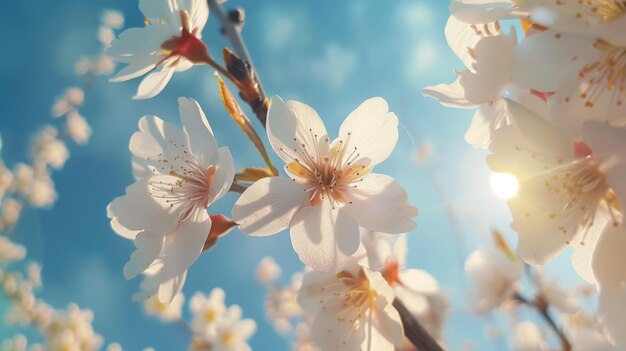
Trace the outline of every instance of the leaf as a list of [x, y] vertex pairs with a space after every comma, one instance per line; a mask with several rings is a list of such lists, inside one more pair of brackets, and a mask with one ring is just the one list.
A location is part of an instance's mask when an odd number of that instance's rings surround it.
[[268, 177], [275, 176], [276, 174], [274, 171], [268, 168], [261, 168], [249, 167], [244, 169], [235, 175], [235, 180], [243, 182], [255, 182], [263, 178]]

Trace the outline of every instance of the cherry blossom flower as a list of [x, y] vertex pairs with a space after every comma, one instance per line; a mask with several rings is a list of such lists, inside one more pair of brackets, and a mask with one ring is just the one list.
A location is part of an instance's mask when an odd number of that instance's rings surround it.
[[152, 315], [157, 317], [164, 322], [168, 322], [177, 321], [181, 320], [182, 314], [182, 309], [185, 299], [183, 293], [177, 293], [174, 297], [170, 303], [165, 303], [160, 301], [157, 295], [152, 296], [144, 301], [144, 309], [148, 315]]
[[139, 77], [157, 68], [157, 72], [151, 73], [140, 83], [135, 99], [147, 99], [155, 96], [161, 92], [168, 83], [174, 72], [180, 72], [188, 69], [196, 63], [204, 62], [208, 57], [208, 50], [206, 46], [201, 40], [202, 31], [207, 21], [209, 12], [206, 0], [192, 0], [188, 1], [176, 0], [140, 0], [139, 7], [146, 19], [146, 26], [142, 28], [134, 28], [124, 31], [117, 40], [113, 41], [112, 46], [107, 50], [107, 54], [128, 65], [117, 74], [111, 81], [120, 82]]
[[336, 349], [347, 350], [392, 350], [395, 345], [401, 346], [403, 342], [403, 328], [398, 313], [392, 305], [394, 297], [393, 289], [389, 286], [381, 274], [358, 265], [350, 260], [339, 273], [312, 271], [305, 274], [301, 288], [298, 294], [298, 302], [307, 314], [314, 317], [311, 328], [313, 340], [322, 350], [332, 350]]
[[212, 203], [225, 195], [230, 188], [234, 175], [233, 160], [227, 147], [218, 148], [212, 131], [201, 108], [195, 100], [180, 97], [179, 102], [182, 130], [154, 116], [143, 117], [139, 123], [139, 130], [131, 138], [130, 149], [133, 154], [152, 174], [146, 178], [140, 178], [126, 189], [126, 195], [117, 198], [108, 206], [108, 214], [114, 230], [123, 237], [134, 240], [137, 248], [123, 270], [127, 280], [145, 272], [145, 278], [142, 284], [142, 292], [135, 297], [141, 299], [158, 292], [161, 301], [170, 301], [183, 286], [188, 267], [195, 261], [202, 251], [212, 226], [211, 218], [206, 210]]
[[251, 319], [241, 319], [242, 315], [241, 309], [236, 305], [230, 307], [224, 318], [219, 321], [216, 328], [216, 335], [214, 339], [211, 343], [211, 351], [250, 351], [252, 350], [248, 343], [248, 340], [256, 331], [257, 326], [255, 321]]
[[580, 351], [588, 350], [601, 351], [617, 351], [620, 349], [611, 344], [602, 325], [598, 321], [597, 319], [583, 312], [579, 312], [572, 315], [566, 315], [562, 317], [563, 326], [569, 337], [573, 350]]
[[372, 168], [387, 158], [394, 148], [398, 138], [397, 117], [388, 111], [387, 103], [381, 97], [367, 100], [348, 116], [340, 128], [339, 137], [331, 143], [321, 119], [311, 107], [295, 101], [285, 103], [278, 97], [273, 97], [270, 105], [267, 122], [268, 137], [274, 150], [286, 164], [285, 169], [289, 177], [267, 177], [256, 182], [243, 193], [233, 208], [233, 219], [239, 224], [242, 231], [253, 236], [263, 236], [275, 234], [289, 227], [293, 247], [300, 258], [307, 266], [319, 270], [331, 270], [356, 251], [359, 245], [359, 226], [388, 233], [404, 233], [416, 228], [411, 218], [417, 216], [417, 209], [408, 204], [406, 192], [390, 176], [372, 173]]
[[473, 288], [470, 297], [471, 305], [475, 313], [480, 314], [485, 314], [496, 308], [506, 301], [512, 298], [517, 286], [518, 282], [521, 278], [523, 273], [524, 265], [522, 261], [513, 256], [510, 256], [501, 250], [496, 248], [482, 248], [469, 255], [465, 264], [465, 269], [472, 284]]
[[276, 281], [280, 276], [281, 272], [281, 268], [276, 263], [273, 258], [268, 256], [263, 258], [259, 263], [257, 267], [256, 276], [258, 281], [265, 284], [270, 284]]
[[0, 236], [0, 264], [9, 262], [18, 261], [22, 260], [25, 257], [26, 251], [24, 247], [18, 244], [11, 242], [8, 238], [4, 236]]
[[222, 319], [227, 311], [227, 308], [225, 304], [225, 294], [223, 290], [219, 288], [214, 288], [208, 296], [201, 293], [195, 293], [190, 300], [189, 307], [193, 316], [192, 317], [191, 327], [195, 334], [204, 334], [208, 333], [214, 335], [216, 334], [217, 322]]
[[70, 138], [77, 143], [82, 145], [86, 144], [90, 137], [92, 133], [91, 127], [85, 119], [81, 115], [74, 111], [67, 114], [66, 119], [66, 124], [65, 129]]
[[529, 321], [526, 321], [515, 324], [513, 332], [514, 332], [512, 346], [515, 351], [546, 351], [550, 349], [545, 341], [545, 337], [539, 327], [534, 323]]
[[490, 148], [494, 153], [486, 160], [493, 171], [513, 174], [519, 180], [519, 193], [507, 201], [513, 217], [512, 228], [519, 233], [519, 254], [527, 262], [533, 264], [543, 264], [571, 243], [575, 242], [573, 261], [578, 273], [589, 282], [594, 282], [590, 261], [597, 241], [606, 225], [616, 225], [621, 221], [619, 202], [623, 182], [620, 167], [607, 168], [609, 156], [624, 150], [619, 148], [618, 132], [608, 134], [602, 129], [610, 127], [597, 122], [587, 122], [588, 134], [582, 143], [570, 138], [548, 121], [519, 105], [513, 104], [513, 115], [518, 128], [503, 127], [495, 133]]
[[460, 76], [455, 82], [425, 88], [423, 92], [426, 96], [432, 97], [445, 106], [459, 108], [476, 108], [471, 126], [465, 136], [466, 141], [475, 147], [484, 148], [489, 145], [491, 133], [501, 126], [511, 124], [510, 115], [504, 96], [511, 96], [513, 92], [520, 94], [515, 87], [511, 84], [510, 61], [517, 43], [516, 31], [512, 28], [510, 34], [503, 34], [499, 22], [489, 23], [480, 26], [463, 23], [451, 16], [445, 30], [447, 42], [460, 59], [464, 61], [467, 69], [456, 73]]
[[300, 306], [297, 302], [297, 294], [302, 284], [302, 273], [296, 273], [291, 278], [290, 283], [282, 287], [271, 287], [268, 291], [265, 300], [265, 311], [268, 318], [273, 324], [274, 328], [280, 333], [285, 333], [291, 330], [293, 320], [303, 317], [303, 312]]

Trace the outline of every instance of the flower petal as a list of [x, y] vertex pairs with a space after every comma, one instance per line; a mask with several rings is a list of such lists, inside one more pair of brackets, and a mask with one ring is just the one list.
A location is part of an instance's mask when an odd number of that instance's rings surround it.
[[371, 173], [363, 178], [361, 182], [357, 183], [357, 187], [351, 190], [349, 200], [352, 202], [345, 205], [341, 210], [350, 214], [360, 226], [372, 230], [392, 234], [399, 234], [408, 232], [415, 229], [416, 225], [412, 218], [418, 215], [418, 210], [408, 203], [408, 196], [406, 192], [394, 179], [387, 175]]
[[292, 244], [301, 261], [310, 268], [321, 271], [331, 271], [339, 267], [344, 262], [359, 248], [359, 229], [357, 224], [346, 212], [333, 208], [329, 201], [323, 201], [314, 207], [306, 206], [296, 213], [292, 220], [290, 234]]
[[233, 159], [228, 147], [220, 147], [217, 151], [218, 159], [217, 163], [218, 167], [215, 177], [213, 181], [211, 193], [213, 194], [213, 202], [221, 198], [227, 194], [233, 182], [235, 172]]
[[153, 69], [161, 58], [157, 56], [153, 55], [139, 57], [121, 70], [113, 77], [110, 80], [110, 82], [121, 82], [136, 78], [147, 73]]
[[180, 118], [183, 125], [183, 129], [187, 137], [190, 149], [193, 155], [199, 160], [201, 164], [207, 167], [214, 163], [218, 146], [211, 128], [203, 111], [198, 102], [191, 98], [178, 98]]
[[626, 228], [609, 223], [601, 234], [593, 254], [593, 258], [591, 262], [594, 274], [601, 289], [616, 289], [626, 283], [626, 257], [623, 253], [626, 248]]
[[133, 252], [129, 261], [124, 267], [124, 277], [127, 279], [131, 279], [144, 272], [158, 257], [164, 244], [165, 236], [164, 234], [143, 231], [138, 233], [135, 239], [135, 245], [137, 249]]
[[597, 54], [590, 40], [562, 34], [552, 30], [548, 30], [528, 37], [521, 41], [515, 51], [511, 61], [512, 79], [514, 83], [526, 88], [533, 89], [543, 92], [555, 92], [566, 78], [576, 77], [585, 64], [590, 63]]
[[174, 72], [174, 69], [168, 68], [164, 68], [159, 71], [150, 74], [143, 79], [138, 88], [137, 94], [132, 98], [136, 100], [143, 99], [148, 99], [153, 97], [159, 94], [165, 87], [171, 78]]
[[141, 285], [143, 290], [151, 290], [155, 289], [161, 284], [185, 272], [201, 254], [203, 246], [211, 227], [211, 222], [210, 218], [206, 212], [201, 211], [198, 218], [185, 220], [173, 231], [167, 234], [165, 246], [161, 255], [162, 268], [153, 275], [147, 276]]
[[342, 140], [344, 145], [345, 150], [351, 153], [353, 149], [357, 152], [356, 159], [351, 163], [356, 164], [365, 164], [359, 160], [368, 161], [369, 166], [373, 166], [385, 160], [391, 153], [395, 147], [398, 139], [398, 120], [394, 113], [389, 112], [387, 101], [379, 97], [375, 97], [367, 100], [357, 107], [354, 111], [349, 114], [340, 127], [338, 140]]
[[603, 324], [608, 335], [619, 349], [626, 347], [626, 315], [624, 312], [626, 309], [626, 286], [621, 286], [620, 288], [601, 290], [599, 295], [598, 304], [598, 317]]
[[279, 97], [275, 96], [271, 100], [267, 118], [267, 131], [269, 140], [272, 147], [279, 157], [287, 164], [299, 158], [302, 159], [301, 155], [303, 149], [309, 156], [319, 155], [322, 157], [328, 153], [330, 143], [328, 137], [325, 127], [322, 121], [316, 111], [307, 105], [294, 101], [290, 101], [286, 103]]
[[239, 198], [233, 207], [232, 214], [233, 218], [239, 225], [241, 231], [250, 235], [259, 236], [263, 236], [275, 234], [287, 228], [297, 210], [302, 206], [308, 204], [304, 185], [283, 177], [267, 177], [256, 182], [247, 189]]
[[139, 180], [126, 188], [126, 194], [115, 199], [108, 206], [109, 218], [116, 218], [120, 226], [132, 231], [137, 231], [144, 230], [158, 233], [171, 231], [176, 225], [178, 218], [175, 214], [169, 215], [170, 211], [170, 205], [164, 199], [160, 199], [152, 196], [149, 183], [150, 180]]
[[434, 99], [444, 106], [454, 108], [475, 108], [479, 106], [477, 103], [469, 102], [465, 96], [465, 91], [463, 87], [460, 83], [460, 77], [452, 83], [450, 84], [443, 84], [427, 87], [422, 91], [423, 95]]

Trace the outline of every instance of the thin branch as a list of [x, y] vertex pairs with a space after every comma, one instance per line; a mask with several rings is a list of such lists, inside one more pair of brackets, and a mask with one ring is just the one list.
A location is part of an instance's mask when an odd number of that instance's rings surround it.
[[532, 301], [524, 297], [518, 293], [514, 293], [513, 299], [518, 302], [533, 308], [537, 310], [544, 320], [550, 327], [558, 337], [562, 347], [562, 351], [571, 351], [572, 349], [571, 343], [563, 331], [556, 323], [552, 317], [549, 312], [549, 304], [544, 300], [539, 298]]
[[444, 350], [421, 325], [413, 316], [403, 303], [399, 299], [395, 298], [393, 302], [393, 305], [400, 315], [404, 330], [405, 335], [416, 348], [419, 351], [444, 351]]
[[235, 182], [233, 182], [230, 187], [229, 191], [233, 192], [242, 193], [247, 189], [247, 187], [239, 183]]
[[234, 22], [230, 19], [216, 0], [207, 0], [211, 12], [215, 13], [222, 25], [223, 33], [231, 43], [236, 54], [243, 60], [247, 62], [255, 73], [255, 78], [262, 98], [266, 97], [263, 87], [253, 62], [249, 54], [246, 46], [238, 28]]

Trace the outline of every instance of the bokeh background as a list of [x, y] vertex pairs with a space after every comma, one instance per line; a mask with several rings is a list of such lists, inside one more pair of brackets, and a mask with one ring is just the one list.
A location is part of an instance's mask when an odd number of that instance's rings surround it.
[[[466, 302], [468, 286], [463, 274], [463, 260], [473, 248], [490, 244], [490, 227], [501, 228], [514, 243], [516, 237], [508, 230], [509, 216], [505, 203], [492, 194], [483, 150], [474, 150], [464, 142], [463, 136], [473, 112], [447, 109], [421, 96], [422, 87], [454, 80], [453, 69], [464, 68], [446, 45], [443, 30], [448, 16], [447, 1], [433, 0], [363, 1], [230, 0], [226, 8], [240, 6], [246, 9], [246, 24], [243, 33], [267, 93], [301, 101], [318, 109], [332, 137], [345, 116], [362, 101], [373, 96], [383, 96], [400, 119], [400, 141], [394, 153], [377, 171], [393, 175], [409, 192], [411, 202], [419, 208], [418, 229], [409, 234], [409, 266], [425, 269], [436, 277], [451, 300], [452, 310], [444, 332], [449, 349], [503, 350], [509, 348], [505, 338], [495, 340], [485, 337], [485, 326], [495, 323], [507, 329], [506, 319], [472, 316]], [[198, 67], [175, 76], [164, 92], [149, 101], [132, 101], [138, 81], [114, 84], [102, 76], [86, 84], [86, 102], [80, 109], [93, 128], [93, 135], [87, 147], [74, 147], [64, 169], [53, 174], [59, 198], [52, 210], [27, 210], [11, 237], [27, 246], [30, 259], [43, 263], [44, 288], [40, 295], [55, 307], [63, 307], [72, 301], [95, 312], [94, 328], [109, 342], [119, 342], [127, 351], [152, 346], [159, 350], [184, 350], [189, 342], [183, 332], [145, 315], [141, 304], [132, 303], [131, 296], [138, 288], [138, 281], [125, 281], [121, 273], [134, 245], [112, 232], [104, 208], [132, 182], [128, 141], [142, 115], [155, 114], [178, 125], [177, 97], [194, 97], [203, 106], [220, 144], [231, 147], [237, 168], [263, 164], [254, 148], [229, 118], [219, 100], [215, 78], [207, 67]], [[0, 1], [0, 21], [3, 25], [3, 53], [0, 57], [0, 134], [3, 140], [2, 157], [8, 165], [27, 160], [30, 136], [50, 120], [50, 106], [66, 87], [87, 83], [74, 74], [74, 64], [80, 56], [99, 54], [100, 44], [96, 37], [103, 9], [118, 9], [126, 15], [126, 28], [144, 25], [135, 0], [52, 0]], [[263, 312], [264, 287], [255, 280], [254, 270], [261, 257], [272, 256], [283, 269], [282, 281], [288, 282], [291, 274], [303, 269], [285, 233], [265, 238], [251, 238], [233, 230], [212, 252], [205, 254], [191, 267], [184, 291], [188, 297], [195, 291], [207, 292], [221, 286], [227, 293], [227, 304], [240, 304], [246, 317], [255, 318], [259, 328], [250, 343], [255, 350], [288, 350], [291, 341], [275, 333]], [[578, 283], [568, 264], [566, 255], [549, 266], [548, 276], [558, 277], [565, 287]], [[211, 15], [203, 36], [216, 56], [227, 43], [219, 34], [219, 23]], [[431, 144], [434, 152], [426, 168], [415, 163], [415, 150], [423, 141]], [[216, 205], [214, 211], [228, 214], [236, 198], [232, 193]], [[0, 325], [0, 340], [10, 336], [20, 329]], [[0, 312], [6, 311], [6, 301], [0, 300]]]

